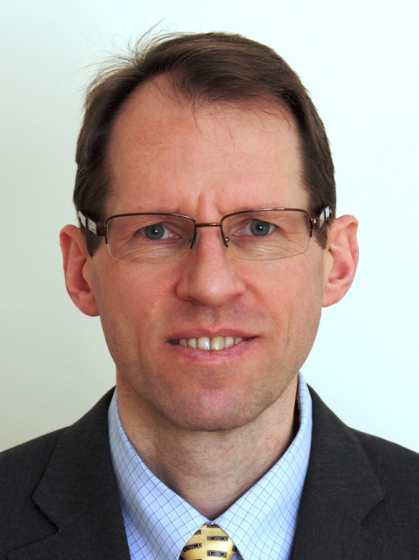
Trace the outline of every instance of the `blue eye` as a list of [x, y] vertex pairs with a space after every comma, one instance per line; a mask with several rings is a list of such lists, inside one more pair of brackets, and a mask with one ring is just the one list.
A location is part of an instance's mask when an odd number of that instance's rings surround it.
[[250, 231], [254, 236], [265, 236], [269, 234], [272, 230], [274, 226], [271, 224], [261, 220], [255, 219], [251, 221], [249, 225]]
[[165, 235], [165, 229], [163, 225], [164, 224], [159, 223], [148, 226], [147, 226], [143, 229], [145, 237], [151, 240], [157, 240], [162, 239]]

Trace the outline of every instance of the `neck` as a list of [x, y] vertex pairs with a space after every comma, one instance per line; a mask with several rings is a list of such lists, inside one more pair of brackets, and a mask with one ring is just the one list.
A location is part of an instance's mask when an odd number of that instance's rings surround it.
[[296, 396], [298, 380], [297, 375], [278, 400], [253, 421], [239, 428], [233, 430], [213, 432], [197, 432], [183, 429], [160, 419], [132, 394], [132, 391], [119, 375], [117, 380], [118, 409], [124, 429], [134, 448], [146, 465], [158, 478], [199, 512], [208, 519], [213, 520], [225, 511], [272, 467], [288, 448], [298, 428], [298, 415], [296, 411]]

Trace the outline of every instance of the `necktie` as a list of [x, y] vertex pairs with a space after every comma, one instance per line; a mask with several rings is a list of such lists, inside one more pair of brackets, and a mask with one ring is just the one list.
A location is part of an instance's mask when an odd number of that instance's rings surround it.
[[228, 560], [232, 559], [237, 550], [233, 542], [223, 530], [216, 525], [205, 524], [196, 532], [186, 544], [181, 553], [179, 560], [205, 560], [210, 557], [216, 557]]

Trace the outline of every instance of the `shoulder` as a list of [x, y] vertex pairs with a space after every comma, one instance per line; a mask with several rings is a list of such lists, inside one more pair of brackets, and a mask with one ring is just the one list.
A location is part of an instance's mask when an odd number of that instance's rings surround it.
[[[86, 496], [96, 488], [95, 483], [99, 484], [111, 480], [108, 486], [112, 486], [112, 476], [108, 473], [112, 468], [109, 450], [107, 423], [107, 411], [113, 391], [110, 391], [82, 418], [70, 426], [53, 432], [0, 453], [0, 559], [4, 552], [48, 537], [57, 531], [57, 520], [64, 516], [71, 517], [69, 510], [79, 504], [81, 509], [87, 499]], [[82, 488], [77, 495], [78, 486]]]
[[20, 544], [26, 544], [39, 534], [45, 537], [49, 536], [55, 529], [41, 513], [32, 499], [34, 493], [47, 467], [55, 447], [64, 430], [59, 430], [17, 446], [0, 453], [0, 555], [1, 559], [6, 550]]
[[107, 410], [113, 393], [112, 389], [87, 413], [79, 420], [69, 427], [63, 428], [29, 441], [0, 453], [0, 500], [7, 489], [10, 485], [27, 486], [30, 480], [38, 480], [44, 474], [46, 466], [49, 464], [51, 457], [57, 448], [63, 451], [61, 457], [62, 467], [65, 468], [65, 460], [76, 460], [76, 456], [81, 454], [82, 449], [86, 454], [92, 446], [88, 444], [99, 435], [106, 440], [107, 436]]
[[358, 431], [348, 427], [325, 405], [314, 391], [310, 388], [313, 404], [313, 430], [311, 454], [306, 481], [306, 493], [308, 498], [312, 498], [314, 488], [316, 493], [326, 499], [336, 512], [343, 514], [341, 522], [345, 519], [351, 519], [357, 526], [379, 542], [400, 546], [401, 549], [419, 554], [419, 454], [394, 443]]
[[391, 540], [408, 550], [419, 552], [419, 454], [396, 444], [368, 434], [353, 430], [354, 435], [360, 443], [375, 475], [384, 491], [383, 497], [372, 512], [365, 519], [362, 525], [365, 529], [381, 535], [381, 537]]
[[387, 489], [387, 492], [401, 497], [402, 501], [406, 504], [410, 503], [417, 508], [419, 503], [419, 454], [413, 451], [391, 442], [356, 430], [351, 430], [360, 443], [374, 471], [383, 487]]
[[[91, 469], [96, 468], [99, 476], [106, 476], [110, 464], [107, 422], [107, 412], [113, 390], [108, 393], [82, 418], [69, 427], [58, 430], [7, 450], [0, 453], [0, 552], [2, 549], [3, 539], [7, 538], [7, 533], [19, 534], [27, 528], [34, 527], [34, 533], [47, 534], [50, 523], [45, 524], [45, 520], [34, 497], [42, 482], [45, 492], [54, 495], [57, 503], [67, 488], [67, 496], [73, 495], [79, 479], [87, 476]], [[70, 491], [67, 487], [72, 484]]]
[[368, 467], [372, 469], [383, 487], [387, 487], [388, 483], [403, 486], [409, 481], [415, 484], [415, 491], [419, 493], [419, 454], [390, 441], [353, 429], [344, 424], [323, 402], [311, 387], [310, 389], [313, 405], [313, 432], [312, 451], [329, 462], [336, 461], [339, 456], [338, 466], [340, 471], [346, 471], [348, 467], [352, 467], [353, 472], [362, 478], [362, 472]]
[[313, 438], [329, 445], [329, 452], [333, 448], [335, 453], [342, 455], [356, 451], [360, 447], [367, 457], [373, 468], [384, 472], [394, 472], [403, 467], [407, 474], [419, 475], [419, 454], [390, 441], [360, 431], [349, 427], [345, 424], [327, 407], [314, 390], [309, 387], [313, 405]]
[[9, 449], [0, 453], [0, 504], [4, 504], [4, 496], [13, 493], [14, 497], [17, 489], [21, 491], [37, 481], [43, 473], [57, 442], [64, 430], [65, 429], [61, 429]]
[[354, 429], [351, 429], [360, 442], [371, 461], [379, 467], [389, 468], [398, 467], [402, 464], [408, 465], [414, 470], [416, 474], [419, 474], [419, 453], [392, 442], [373, 435], [368, 434]]

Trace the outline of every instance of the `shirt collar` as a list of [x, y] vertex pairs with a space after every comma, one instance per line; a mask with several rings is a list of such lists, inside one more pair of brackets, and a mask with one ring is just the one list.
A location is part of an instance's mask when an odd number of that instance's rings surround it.
[[[300, 373], [297, 399], [300, 415], [300, 426], [293, 441], [285, 453], [262, 478], [225, 512], [213, 522], [218, 525], [231, 537], [244, 560], [263, 557], [268, 560], [288, 557], [292, 544], [301, 496], [308, 465], [311, 444], [312, 422], [311, 397], [303, 377]], [[177, 560], [182, 548], [196, 530], [209, 521], [171, 490], [150, 471], [135, 451], [122, 426], [119, 416], [115, 392], [109, 408], [109, 429], [111, 453], [129, 541], [128, 527], [135, 527], [141, 535], [141, 540], [145, 548], [142, 558], [149, 552], [151, 558], [164, 558], [170, 560]]]

